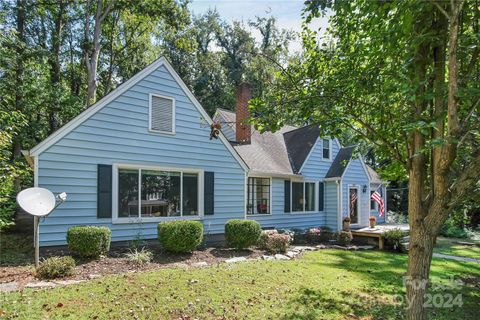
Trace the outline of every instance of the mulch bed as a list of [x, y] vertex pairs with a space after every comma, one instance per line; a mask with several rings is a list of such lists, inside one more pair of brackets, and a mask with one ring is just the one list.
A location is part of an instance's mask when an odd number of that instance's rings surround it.
[[[103, 257], [99, 260], [83, 261], [77, 260], [77, 264], [75, 274], [61, 280], [84, 280], [102, 277], [106, 275], [152, 270], [173, 267], [194, 267], [196, 263], [205, 262], [209, 265], [221, 263], [228, 259], [235, 257], [244, 257], [250, 259], [260, 258], [266, 252], [259, 250], [236, 250], [220, 247], [208, 247], [199, 249], [190, 254], [179, 254], [171, 253], [161, 250], [157, 245], [149, 245], [148, 248], [153, 254], [153, 259], [151, 263], [141, 266], [135, 264], [128, 261], [125, 257], [125, 253], [129, 252], [129, 249], [121, 247], [111, 249], [107, 257]], [[27, 284], [38, 280], [34, 275], [34, 269], [32, 265], [28, 266], [0, 266], [0, 284], [12, 282], [16, 282], [19, 288], [23, 288]], [[41, 257], [46, 258], [52, 256], [61, 256], [70, 254], [67, 249], [47, 249], [42, 252]]]

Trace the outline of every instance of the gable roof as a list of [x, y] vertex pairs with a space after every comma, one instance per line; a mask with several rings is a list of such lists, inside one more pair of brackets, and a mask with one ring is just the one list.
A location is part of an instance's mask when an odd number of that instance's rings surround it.
[[380, 176], [371, 166], [367, 165], [366, 166], [368, 175], [369, 175], [371, 183], [378, 183], [380, 184], [384, 181], [382, 181]]
[[220, 108], [217, 108], [216, 112], [218, 116], [220, 116], [227, 124], [230, 128], [235, 131], [236, 124], [235, 126], [236, 119], [236, 115], [235, 112], [228, 110]]
[[341, 178], [348, 164], [352, 157], [355, 146], [348, 146], [350, 147], [345, 147], [340, 149], [329, 170], [327, 173], [325, 178]]
[[318, 139], [320, 132], [319, 128], [316, 124], [312, 126], [307, 126], [303, 127], [284, 133], [284, 138], [287, 151], [290, 162], [294, 173], [299, 173], [304, 163]]
[[[165, 58], [161, 57], [136, 74], [126, 82], [120, 85], [114, 90], [108, 94], [56, 131], [30, 150], [30, 156], [37, 156], [47, 149], [96, 113], [111, 102], [158, 68], [164, 66], [168, 71], [208, 124], [211, 125], [213, 121], [177, 73]], [[232, 147], [223, 134], [220, 134], [219, 137], [221, 141], [244, 170], [248, 171], [247, 165]]]
[[[247, 164], [253, 174], [258, 173], [262, 174], [283, 175], [293, 175], [295, 174], [290, 163], [284, 139], [284, 133], [297, 129], [296, 127], [290, 126], [285, 126], [275, 133], [269, 132], [261, 133], [252, 127], [251, 144], [238, 144], [231, 142], [234, 148]], [[235, 132], [236, 113], [225, 109], [217, 109], [217, 114], [229, 123], [230, 128]]]

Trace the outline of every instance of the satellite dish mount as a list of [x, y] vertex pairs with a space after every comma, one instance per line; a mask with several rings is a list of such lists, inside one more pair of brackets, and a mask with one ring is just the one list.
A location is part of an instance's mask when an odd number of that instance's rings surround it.
[[44, 188], [35, 187], [33, 188], [29, 188], [22, 191], [17, 195], [17, 202], [22, 209], [28, 213], [34, 216], [34, 225], [35, 259], [35, 266], [38, 267], [39, 263], [39, 227], [40, 217], [46, 217], [57, 207], [66, 200], [67, 196], [65, 192], [61, 193], [56, 196], [49, 190]]

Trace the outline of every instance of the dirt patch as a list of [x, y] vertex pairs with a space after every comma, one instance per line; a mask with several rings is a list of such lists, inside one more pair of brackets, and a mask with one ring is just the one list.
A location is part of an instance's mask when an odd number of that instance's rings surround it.
[[[221, 263], [228, 259], [235, 257], [245, 257], [250, 259], [254, 259], [262, 256], [266, 252], [258, 250], [236, 250], [220, 247], [208, 247], [200, 249], [190, 254], [177, 254], [168, 252], [163, 250], [158, 246], [148, 246], [148, 248], [153, 254], [153, 259], [151, 263], [141, 266], [136, 265], [130, 262], [125, 258], [125, 254], [130, 250], [127, 248], [112, 248], [107, 256], [98, 260], [84, 261], [77, 259], [77, 264], [74, 275], [63, 279], [64, 280], [83, 280], [102, 277], [107, 275], [152, 270], [164, 268], [179, 267], [198, 267], [200, 261], [209, 265]], [[34, 274], [34, 269], [32, 265], [27, 266], [0, 266], [0, 283], [16, 282], [19, 288], [23, 288], [29, 282], [37, 281]], [[52, 256], [61, 256], [69, 254], [68, 250], [56, 249], [47, 249], [42, 252], [42, 258], [46, 258]]]

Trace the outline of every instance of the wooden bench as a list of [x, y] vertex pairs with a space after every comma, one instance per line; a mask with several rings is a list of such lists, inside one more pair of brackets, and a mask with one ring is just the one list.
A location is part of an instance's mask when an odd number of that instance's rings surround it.
[[353, 236], [358, 236], [370, 238], [374, 238], [378, 239], [378, 242], [379, 250], [383, 250], [384, 248], [384, 240], [382, 234], [382, 233], [367, 232], [357, 231], [352, 230], [351, 232]]

